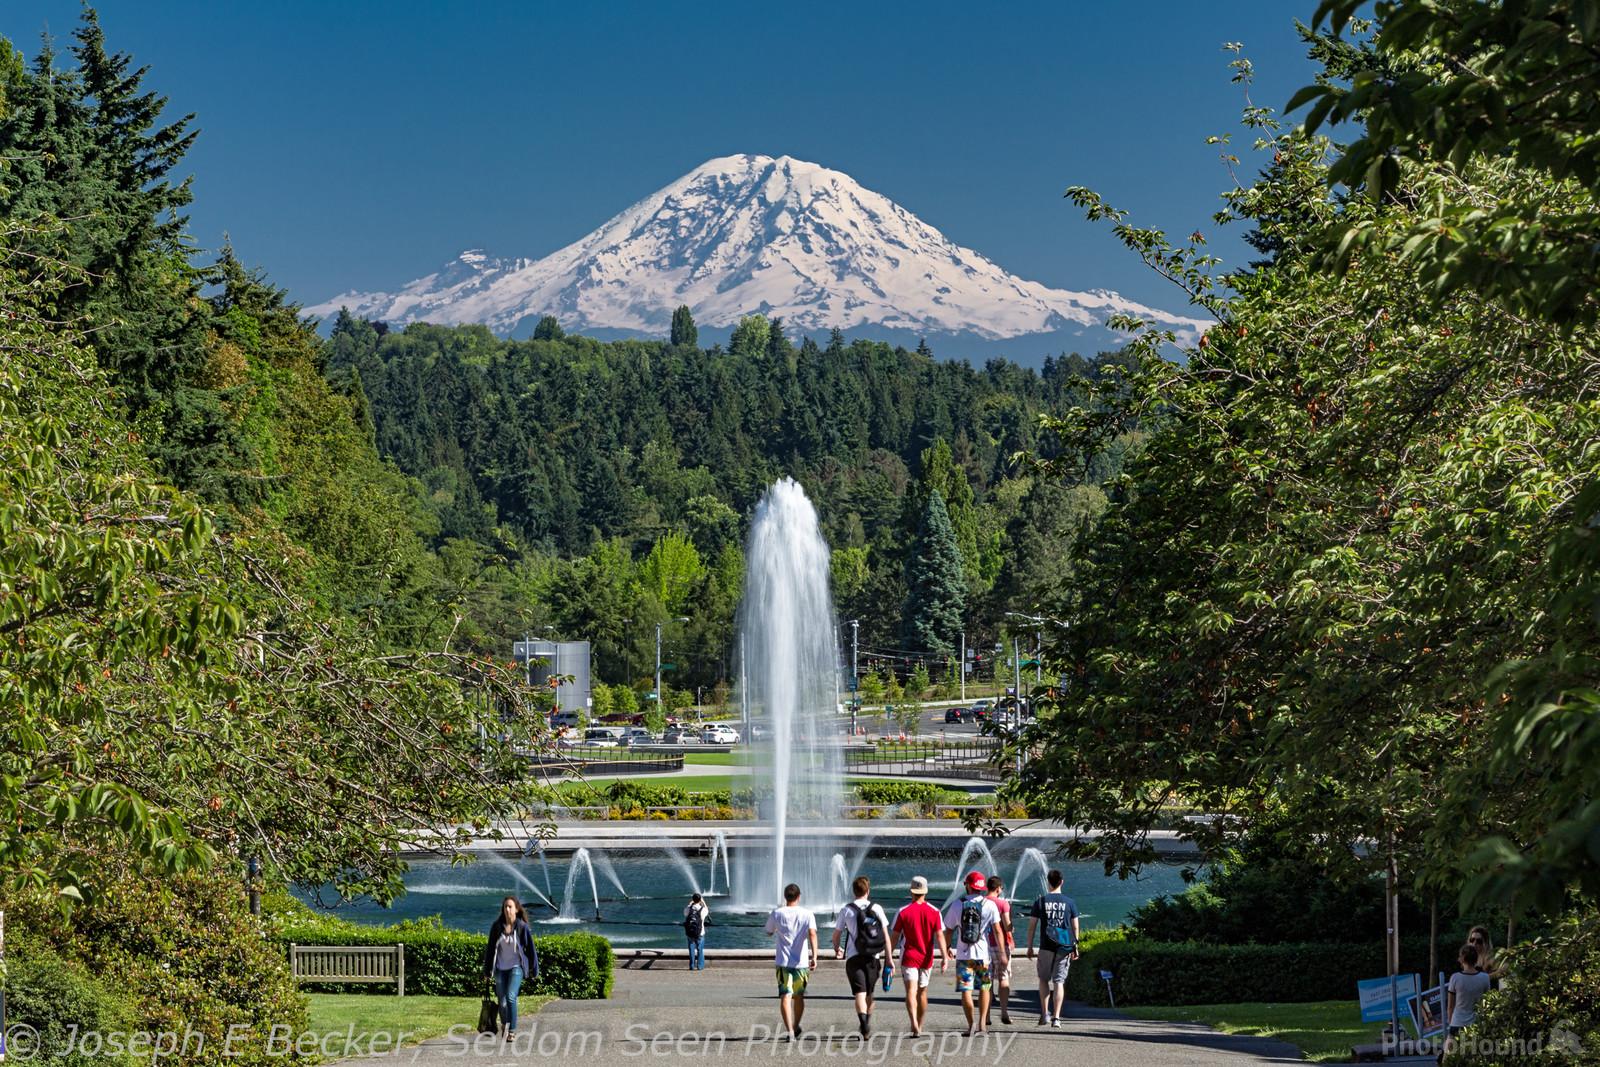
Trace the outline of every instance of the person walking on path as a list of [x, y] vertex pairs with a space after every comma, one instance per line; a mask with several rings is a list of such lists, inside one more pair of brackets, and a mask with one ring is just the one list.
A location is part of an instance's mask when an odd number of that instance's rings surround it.
[[991, 956], [990, 933], [1001, 922], [997, 905], [985, 896], [986, 879], [981, 872], [972, 871], [965, 878], [966, 893], [951, 902], [943, 915], [943, 926], [956, 933], [956, 989], [960, 992], [968, 1027], [965, 1036], [987, 1032], [986, 1018], [991, 998], [990, 965], [994, 962], [1004, 962], [1005, 945], [1003, 939], [999, 941], [997, 951], [1002, 955], [997, 961]]
[[791, 1041], [801, 1035], [800, 1023], [804, 1013], [806, 988], [810, 973], [818, 964], [818, 940], [816, 919], [811, 911], [800, 906], [801, 890], [797, 884], [789, 883], [783, 891], [785, 904], [770, 913], [765, 928], [767, 935], [775, 937], [775, 962], [781, 1020]]
[[523, 981], [536, 979], [539, 974], [539, 958], [524, 908], [516, 897], [508, 896], [503, 899], [501, 912], [489, 929], [483, 965], [484, 976], [493, 981], [498, 1006], [502, 1038], [516, 1037], [518, 1020], [518, 999]]
[[705, 969], [704, 942], [706, 928], [709, 922], [709, 907], [700, 892], [694, 892], [684, 910], [683, 924], [688, 943], [689, 961], [689, 970]]
[[[990, 933], [991, 956], [997, 961], [990, 969], [994, 988], [994, 1000], [998, 1001], [1002, 1023], [1009, 1026], [1012, 1022], [1008, 1010], [1012, 979], [1012, 960], [1015, 946], [1010, 902], [1002, 893], [1004, 884], [1000, 876], [994, 875], [987, 880], [985, 895], [995, 903], [1000, 913], [1000, 924]], [[1005, 950], [1003, 954], [993, 952], [998, 942], [1003, 940]], [[991, 1025], [990, 1015], [985, 1013], [985, 1025]]]
[[857, 876], [852, 883], [853, 901], [838, 913], [832, 940], [835, 958], [844, 960], [847, 979], [854, 998], [860, 1035], [864, 1038], [869, 1034], [876, 985], [886, 973], [892, 973], [894, 957], [888, 934], [889, 924], [882, 907], [870, 900], [870, 880], [865, 876]]
[[942, 917], [938, 909], [927, 902], [928, 884], [925, 876], [912, 877], [909, 888], [912, 900], [900, 909], [893, 924], [892, 937], [899, 954], [905, 988], [906, 1005], [913, 1037], [921, 1037], [926, 1018], [934, 949], [938, 949], [940, 974], [946, 972], [950, 954]]
[[1047, 871], [1047, 891], [1033, 902], [1030, 908], [1026, 945], [1028, 958], [1035, 959], [1034, 940], [1036, 928], [1040, 934], [1040, 946], [1036, 967], [1039, 989], [1040, 1016], [1037, 1025], [1059, 1028], [1066, 982], [1071, 961], [1078, 958], [1080, 916], [1075, 902], [1063, 893], [1063, 874], [1058, 868]]

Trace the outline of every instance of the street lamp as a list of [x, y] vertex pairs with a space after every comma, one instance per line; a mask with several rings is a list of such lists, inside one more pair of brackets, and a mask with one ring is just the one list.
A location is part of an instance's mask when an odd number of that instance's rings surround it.
[[[663, 622], [657, 622], [655, 629], [656, 638], [655, 647], [655, 697], [658, 709], [664, 707], [662, 684], [662, 666], [661, 659]], [[686, 623], [691, 621], [688, 616], [677, 616], [675, 621]]]

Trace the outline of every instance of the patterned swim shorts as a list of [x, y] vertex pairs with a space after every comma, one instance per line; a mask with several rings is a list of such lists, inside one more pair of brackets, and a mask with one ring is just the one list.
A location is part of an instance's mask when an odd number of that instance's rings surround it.
[[957, 960], [956, 969], [956, 988], [958, 992], [972, 992], [990, 988], [991, 982], [988, 963], [984, 961]]
[[809, 968], [799, 967], [794, 968], [786, 967], [776, 967], [776, 973], [779, 995], [804, 995], [809, 977]]

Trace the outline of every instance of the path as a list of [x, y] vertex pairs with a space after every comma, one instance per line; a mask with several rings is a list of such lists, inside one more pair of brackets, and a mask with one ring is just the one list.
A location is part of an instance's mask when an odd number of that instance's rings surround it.
[[1282, 1042], [1223, 1035], [1195, 1025], [1132, 1020], [1108, 1011], [1070, 1004], [1062, 1030], [1035, 1028], [1036, 994], [1022, 993], [1012, 1017], [1019, 1025], [997, 1026], [988, 1041], [962, 1038], [963, 1018], [950, 975], [934, 978], [929, 1031], [920, 1042], [910, 1037], [899, 984], [878, 1006], [874, 1036], [864, 1045], [855, 1033], [855, 1020], [841, 964], [825, 958], [814, 979], [801, 1041], [793, 1045], [771, 1037], [777, 1021], [774, 980], [769, 969], [725, 966], [694, 973], [682, 969], [618, 971], [613, 999], [606, 1001], [558, 1001], [522, 1021], [520, 1040], [511, 1046], [486, 1038], [474, 1046], [475, 1034], [434, 1039], [387, 1056], [340, 1060], [340, 1067], [440, 1067], [529, 1063], [559, 1055], [563, 1062], [607, 1067], [671, 1059], [701, 1063], [810, 1061], [905, 1067], [952, 1063], [992, 1064], [1007, 1067], [1058, 1067], [1068, 1061], [1104, 1067], [1224, 1067], [1302, 1062], [1294, 1048]]

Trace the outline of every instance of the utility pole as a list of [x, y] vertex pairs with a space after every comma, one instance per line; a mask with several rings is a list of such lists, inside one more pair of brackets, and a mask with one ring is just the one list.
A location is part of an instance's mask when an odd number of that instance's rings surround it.
[[662, 698], [661, 662], [662, 640], [662, 622], [657, 622], [655, 629], [655, 670], [654, 674], [655, 688], [655, 698], [658, 710], [664, 708], [664, 702]]
[[852, 631], [852, 675], [851, 734], [852, 738], [857, 736], [859, 700], [858, 694], [859, 674], [858, 660], [859, 650], [859, 619], [851, 620]]
[[[1020, 737], [1022, 725], [1020, 685], [1020, 641], [1013, 635], [1014, 689], [1012, 709], [1014, 736]], [[1020, 777], [1022, 766], [1022, 753], [1019, 745], [1016, 756], [1015, 765], [1016, 774]]]
[[965, 705], [966, 697], [966, 677], [967, 669], [966, 646], [966, 636], [964, 632], [960, 635], [960, 658], [958, 664], [958, 670], [960, 690], [960, 699]]

